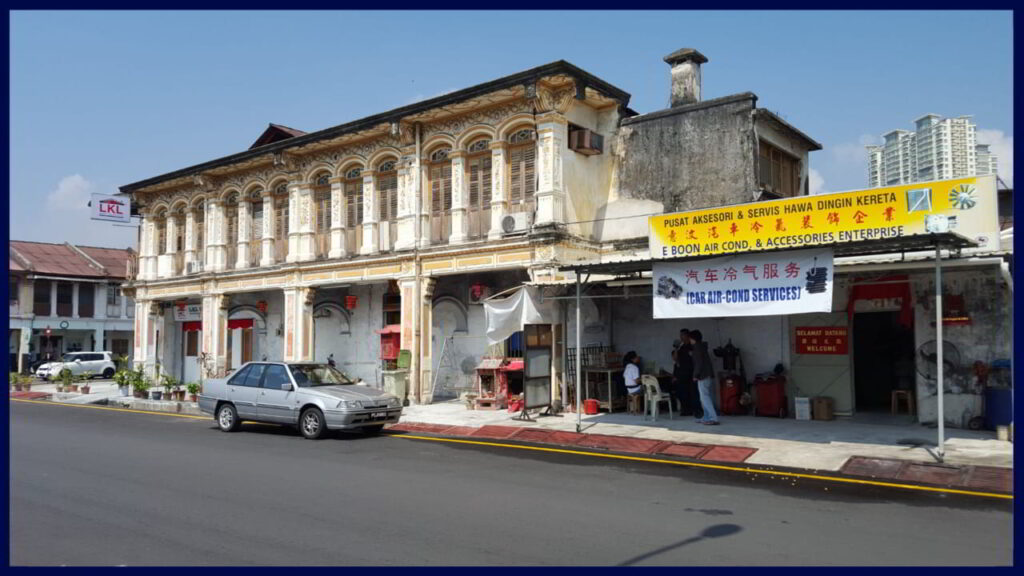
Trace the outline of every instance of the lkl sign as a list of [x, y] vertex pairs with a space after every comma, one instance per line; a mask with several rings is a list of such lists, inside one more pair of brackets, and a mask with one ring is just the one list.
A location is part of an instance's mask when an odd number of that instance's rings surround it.
[[92, 219], [97, 220], [130, 223], [130, 200], [124, 196], [111, 196], [99, 194], [92, 194], [91, 206], [92, 210]]

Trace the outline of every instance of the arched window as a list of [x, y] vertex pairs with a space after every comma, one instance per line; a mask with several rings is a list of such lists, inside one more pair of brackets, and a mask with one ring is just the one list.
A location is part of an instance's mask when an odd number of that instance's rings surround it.
[[321, 258], [326, 258], [330, 248], [330, 226], [331, 204], [331, 194], [329, 180], [329, 174], [324, 173], [317, 177], [313, 188], [315, 245], [316, 257]]
[[431, 243], [442, 244], [447, 242], [451, 233], [452, 178], [451, 163], [448, 157], [451, 150], [448, 146], [432, 151], [429, 158], [430, 196], [431, 218]]
[[346, 245], [350, 252], [356, 253], [360, 251], [362, 243], [363, 197], [363, 180], [360, 168], [352, 168], [345, 173], [344, 189], [346, 218]]
[[479, 238], [487, 235], [490, 227], [490, 210], [492, 186], [491, 181], [491, 162], [490, 139], [482, 138], [471, 143], [467, 148], [466, 175], [469, 191], [468, 221], [470, 238]]
[[274, 235], [275, 261], [280, 262], [284, 261], [287, 257], [289, 248], [288, 244], [289, 222], [289, 196], [286, 184], [280, 184], [275, 188], [273, 197], [274, 213]]
[[379, 201], [378, 206], [378, 220], [380, 224], [380, 250], [385, 251], [391, 250], [397, 235], [397, 214], [398, 192], [396, 165], [396, 160], [389, 160], [379, 164], [376, 183]]
[[250, 262], [252, 266], [257, 266], [262, 256], [262, 244], [264, 217], [262, 190], [258, 188], [249, 193], [249, 198], [252, 218], [251, 219], [250, 246]]
[[508, 209], [509, 213], [522, 212], [532, 212], [534, 208], [534, 194], [536, 189], [535, 174], [536, 152], [536, 138], [534, 129], [523, 129], [513, 133], [509, 138], [508, 163], [509, 182], [508, 199]]

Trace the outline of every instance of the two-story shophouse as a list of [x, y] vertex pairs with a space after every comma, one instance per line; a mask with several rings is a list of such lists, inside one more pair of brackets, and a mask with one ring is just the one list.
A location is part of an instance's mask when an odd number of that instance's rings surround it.
[[559, 61], [311, 134], [272, 124], [248, 150], [120, 187], [139, 207], [143, 217], [139, 274], [132, 284], [136, 299], [135, 359], [150, 370], [163, 369], [189, 380], [224, 373], [249, 360], [324, 361], [332, 354], [341, 369], [370, 383], [380, 383], [381, 371], [395, 367], [394, 352], [382, 352], [381, 339], [397, 333], [401, 349], [410, 351], [410, 398], [421, 402], [464, 385], [483, 354], [516, 355], [520, 342], [513, 336], [498, 350], [487, 348], [482, 298], [532, 280], [557, 278], [558, 264], [626, 248], [638, 235], [623, 232], [623, 226], [646, 225], [645, 214], [752, 199], [751, 194], [803, 195], [807, 187], [807, 153], [821, 146], [757, 105], [751, 92], [703, 102], [700, 98], [700, 64], [707, 60], [695, 50], [682, 50], [665, 58], [672, 70], [672, 109], [641, 116], [628, 108], [630, 94], [571, 64]]
[[11, 240], [9, 244], [9, 341], [11, 368], [22, 372], [27, 371], [32, 363], [48, 358], [59, 358], [64, 352], [95, 351], [111, 351], [115, 357], [130, 356], [135, 303], [121, 291], [134, 256], [133, 250], [82, 246], [69, 243], [57, 244]]

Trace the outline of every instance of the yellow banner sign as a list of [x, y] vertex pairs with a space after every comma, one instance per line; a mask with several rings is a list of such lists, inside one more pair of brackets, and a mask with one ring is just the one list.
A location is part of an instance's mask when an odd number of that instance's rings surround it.
[[984, 176], [837, 193], [814, 195], [695, 211], [657, 215], [649, 218], [650, 249], [652, 258], [659, 259], [781, 249], [793, 249], [925, 234], [936, 231], [952, 231], [973, 239], [983, 246], [998, 248], [998, 220], [995, 176]]

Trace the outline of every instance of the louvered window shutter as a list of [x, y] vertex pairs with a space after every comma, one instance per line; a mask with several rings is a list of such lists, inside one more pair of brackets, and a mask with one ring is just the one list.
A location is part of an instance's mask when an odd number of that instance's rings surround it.
[[441, 195], [442, 191], [441, 180], [441, 167], [432, 167], [430, 173], [431, 171], [431, 211], [434, 215], [440, 213]]
[[447, 212], [451, 210], [452, 202], [452, 188], [451, 169], [451, 165], [448, 164], [442, 167], [442, 176], [444, 187], [444, 202], [443, 211]]
[[532, 201], [536, 187], [535, 162], [536, 156], [536, 146], [532, 145], [523, 149], [524, 153], [523, 182], [523, 201], [528, 203]]
[[510, 150], [509, 157], [509, 176], [510, 174], [509, 202], [514, 204], [520, 202], [522, 198], [522, 178], [523, 148], [515, 148]]
[[330, 190], [321, 188], [315, 192], [316, 212], [316, 230], [320, 232], [324, 232], [328, 230], [330, 226]]
[[469, 205], [470, 209], [475, 209], [479, 208], [480, 196], [480, 161], [477, 159], [472, 159], [469, 164]]

